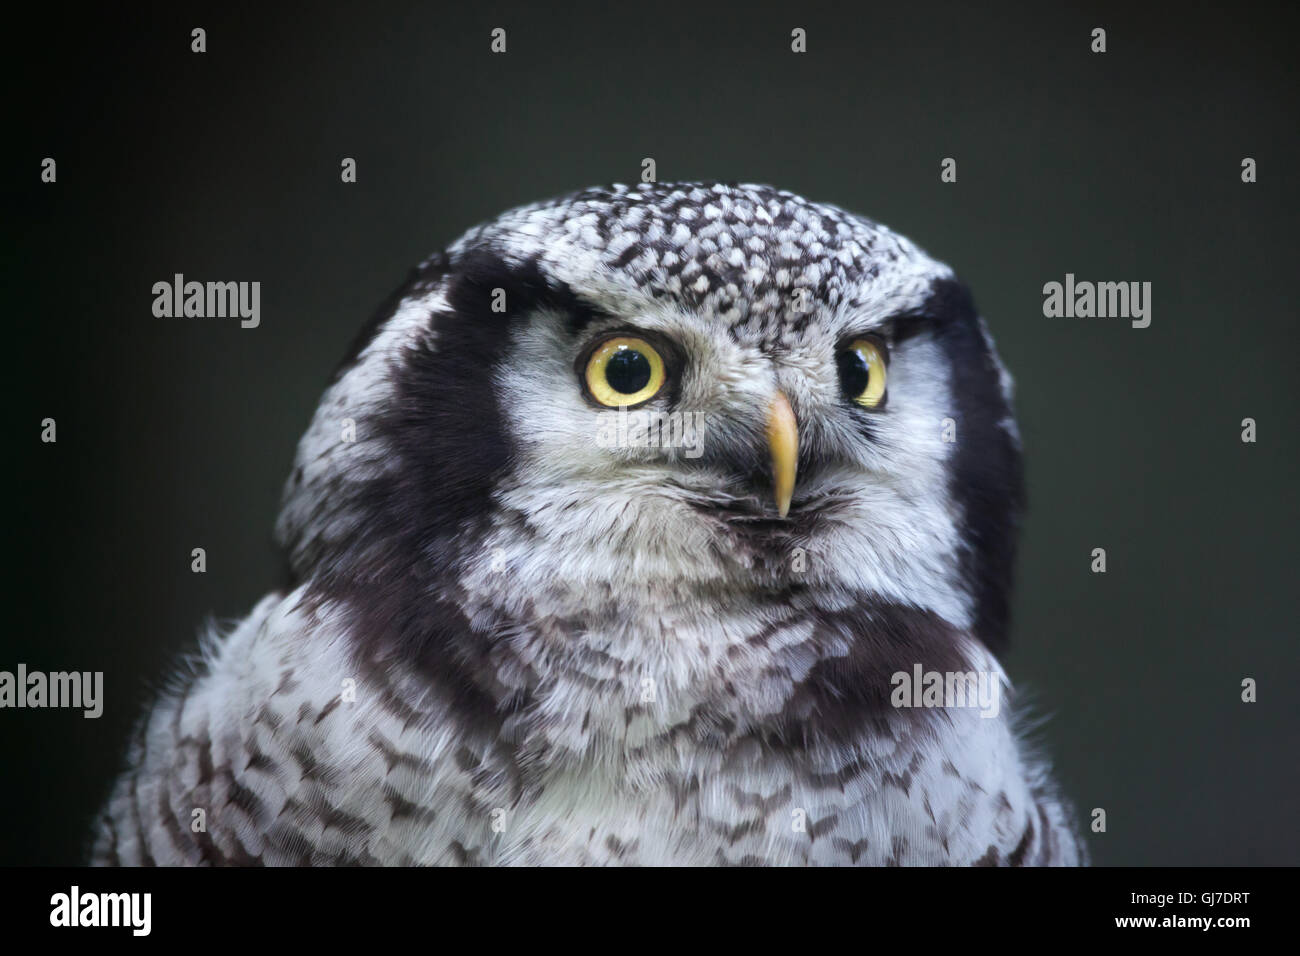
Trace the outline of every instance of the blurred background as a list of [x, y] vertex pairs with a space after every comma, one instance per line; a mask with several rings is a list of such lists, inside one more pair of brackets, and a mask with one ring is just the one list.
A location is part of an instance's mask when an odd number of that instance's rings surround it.
[[[0, 864], [78, 863], [133, 724], [208, 615], [233, 621], [280, 581], [271, 530], [296, 443], [333, 368], [362, 324], [416, 261], [506, 208], [590, 185], [638, 180], [643, 157], [655, 158], [659, 180], [763, 181], [879, 219], [951, 264], [971, 286], [1015, 380], [1030, 479], [1009, 671], [1046, 719], [1036, 734], [1081, 813], [1104, 807], [1108, 832], [1086, 836], [1096, 864], [1298, 864], [1297, 513], [1297, 92], [1294, 44], [1297, 14], [1184, 5], [1172, 13], [1093, 4], [1053, 9], [917, 3], [656, 4], [544, 10], [540, 4], [298, 6], [276, 14], [221, 5], [114, 8], [89, 19], [53, 7], [11, 27], [8, 84], [15, 135], [4, 152], [11, 367], [6, 407], [18, 480], [6, 522], [12, 555], [0, 669], [104, 671], [106, 708], [98, 721], [71, 711], [0, 710]], [[155, 319], [151, 286], [179, 272], [196, 279], [262, 282], [261, 327], [244, 331], [235, 319]], [[1152, 282], [1152, 326], [1136, 331], [1123, 319], [1044, 319], [1042, 286], [1070, 272], [1080, 279]], [[358, 183], [340, 184], [341, 158], [357, 159]], [[490, 30], [507, 29], [508, 53], [489, 53]], [[57, 159], [57, 184], [38, 181], [43, 157]], [[1242, 157], [1258, 160], [1258, 183], [1241, 183]], [[43, 418], [57, 419], [57, 445], [38, 440]], [[940, 183], [942, 158], [957, 159], [958, 182]], [[1108, 573], [1089, 572], [1094, 547], [1107, 549]], [[207, 30], [207, 53], [190, 53], [192, 27]], [[192, 548], [207, 549], [207, 574], [190, 572]], [[1107, 29], [1107, 53], [1090, 53], [1092, 28]], [[1258, 680], [1258, 703], [1240, 702], [1244, 677]], [[807, 30], [807, 54], [790, 52], [792, 28]], [[1244, 417], [1258, 421], [1258, 442], [1240, 441]]]

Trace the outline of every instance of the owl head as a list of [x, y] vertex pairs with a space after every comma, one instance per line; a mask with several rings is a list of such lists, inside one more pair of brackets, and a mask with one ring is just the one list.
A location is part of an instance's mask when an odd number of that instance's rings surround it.
[[[358, 610], [386, 654], [451, 658], [470, 675], [451, 682], [459, 695], [488, 694], [480, 685], [506, 685], [503, 644], [536, 631], [540, 643], [509, 666], [541, 669], [563, 655], [613, 655], [639, 626], [670, 646], [674, 630], [703, 621], [748, 622], [761, 631], [794, 605], [829, 615], [865, 606], [912, 608], [997, 649], [1004, 639], [1021, 485], [1019, 442], [1010, 404], [1010, 383], [970, 297], [948, 268], [882, 225], [766, 186], [721, 184], [649, 184], [595, 189], [507, 212], [421, 264], [364, 331], [325, 395], [300, 447], [277, 530], [298, 579]], [[660, 654], [662, 667], [689, 667], [644, 644], [635, 653]]]

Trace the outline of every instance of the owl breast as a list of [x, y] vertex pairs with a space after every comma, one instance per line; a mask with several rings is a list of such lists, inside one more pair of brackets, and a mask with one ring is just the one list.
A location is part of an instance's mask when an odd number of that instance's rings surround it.
[[159, 703], [136, 737], [132, 771], [121, 779], [100, 822], [95, 863], [368, 865], [858, 865], [1033, 864], [1078, 862], [1078, 854], [1055, 798], [1031, 787], [1005, 722], [970, 715], [929, 725], [902, 718], [876, 720], [857, 737], [833, 747], [796, 750], [724, 727], [663, 726], [659, 734], [627, 724], [633, 740], [618, 744], [588, 728], [589, 747], [567, 745], [562, 735], [506, 742], [488, 720], [478, 725], [432, 693], [419, 674], [361, 668], [328, 610], [305, 611], [298, 595], [268, 597], [234, 633], [209, 643], [204, 669]]

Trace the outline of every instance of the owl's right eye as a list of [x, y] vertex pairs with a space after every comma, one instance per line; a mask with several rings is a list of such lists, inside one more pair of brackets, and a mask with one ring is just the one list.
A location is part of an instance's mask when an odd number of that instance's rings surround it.
[[587, 362], [584, 379], [589, 392], [596, 401], [608, 407], [631, 406], [640, 404], [653, 398], [662, 388], [666, 377], [663, 359], [655, 348], [642, 339], [629, 336], [618, 336], [602, 343], [591, 354]]

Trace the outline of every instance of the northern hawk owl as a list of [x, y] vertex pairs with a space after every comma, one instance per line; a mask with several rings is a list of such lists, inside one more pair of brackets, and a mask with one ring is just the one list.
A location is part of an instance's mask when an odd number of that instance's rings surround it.
[[996, 656], [1004, 647], [1023, 480], [1009, 378], [970, 296], [951, 271], [894, 231], [844, 211], [764, 186], [707, 183], [601, 187], [505, 213], [421, 264], [366, 328], [330, 384], [299, 447], [277, 528], [293, 577], [228, 633], [215, 633], [142, 722], [96, 831], [95, 862], [181, 864], [696, 864], [1023, 865], [1083, 862], [1070, 811], [1016, 732], [1009, 686]]

